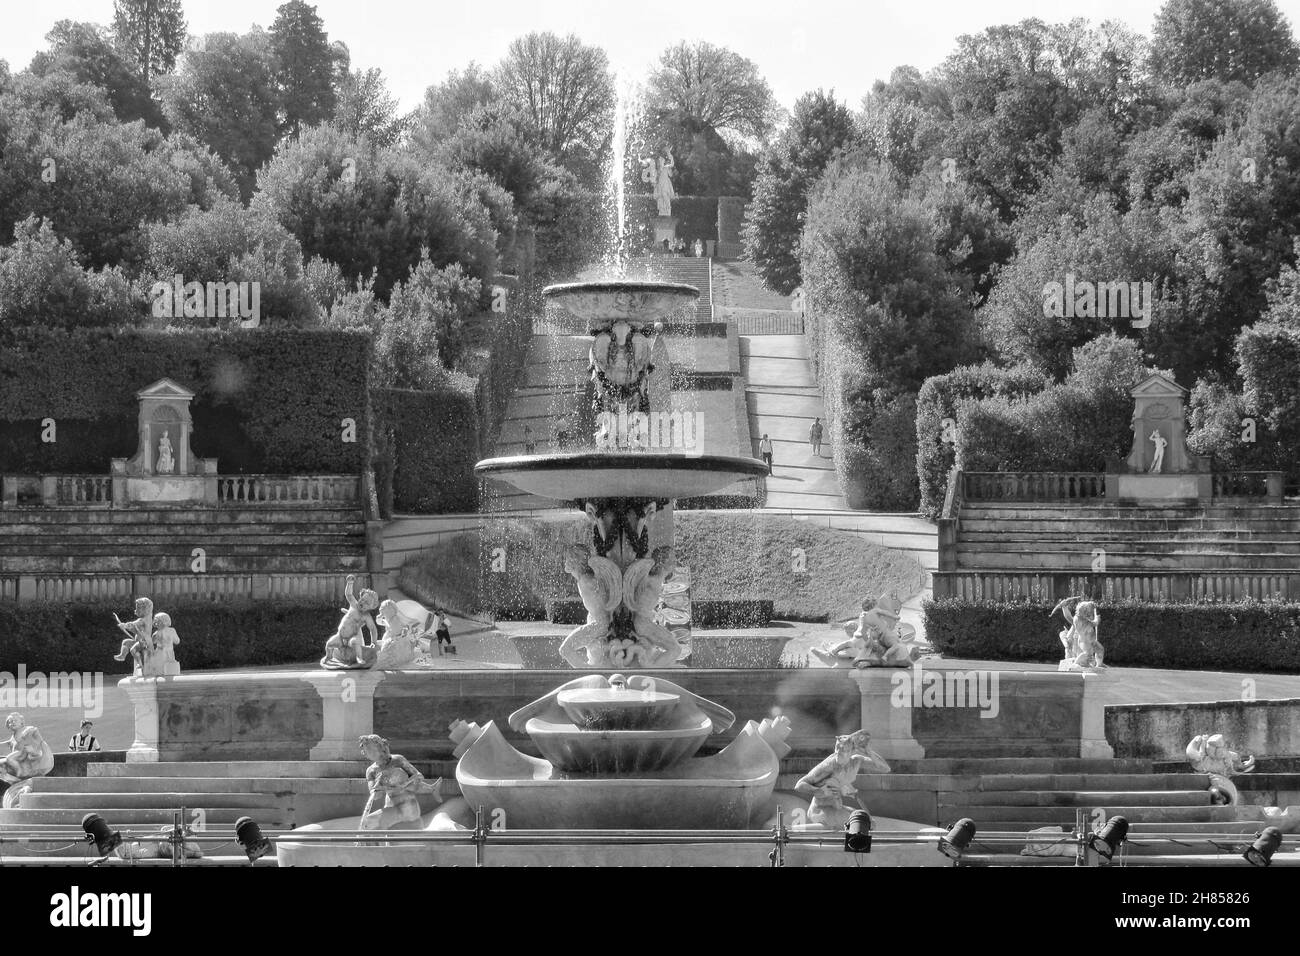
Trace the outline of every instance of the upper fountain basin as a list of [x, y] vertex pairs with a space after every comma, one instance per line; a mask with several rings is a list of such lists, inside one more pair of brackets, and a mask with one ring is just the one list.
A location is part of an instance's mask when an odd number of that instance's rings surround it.
[[767, 475], [767, 467], [761, 460], [734, 456], [647, 452], [623, 452], [606, 450], [495, 458], [481, 461], [474, 467], [478, 478], [498, 478], [523, 492], [559, 501], [612, 497], [683, 498], [712, 494], [738, 481]]
[[678, 283], [610, 280], [606, 281], [570, 283], [547, 286], [543, 291], [543, 297], [548, 303], [560, 306], [586, 323], [589, 329], [604, 328], [619, 320], [625, 321], [634, 328], [651, 325], [697, 299], [701, 293], [696, 287]]

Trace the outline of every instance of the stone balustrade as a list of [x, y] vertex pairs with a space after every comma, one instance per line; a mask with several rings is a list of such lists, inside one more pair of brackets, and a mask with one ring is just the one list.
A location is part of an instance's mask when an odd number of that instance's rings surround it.
[[[136, 595], [150, 595], [159, 605], [272, 599], [333, 604], [344, 600], [345, 573], [294, 573], [200, 574], [0, 574], [0, 601], [49, 601], [53, 602], [130, 601]], [[381, 573], [370, 574], [357, 574], [359, 587], [372, 587], [385, 594], [387, 576]]]
[[[250, 475], [228, 476], [210, 474], [201, 476], [204, 486], [202, 505], [220, 507], [274, 507], [308, 505], [356, 506], [363, 504], [360, 477], [353, 475]], [[0, 477], [0, 507], [119, 507], [129, 507], [125, 475], [56, 475], [39, 477], [6, 475]]]
[[932, 572], [934, 599], [953, 598], [994, 601], [1036, 600], [1051, 603], [1068, 596], [1086, 593], [1099, 600], [1168, 603], [1204, 601], [1240, 601], [1246, 599], [1300, 601], [1300, 572], [1199, 570], [1175, 571], [1114, 571], [1094, 574], [1080, 571], [946, 570]]
[[968, 502], [990, 501], [1067, 502], [1101, 499], [1106, 498], [1106, 477], [1104, 473], [1080, 472], [961, 472], [963, 497]]

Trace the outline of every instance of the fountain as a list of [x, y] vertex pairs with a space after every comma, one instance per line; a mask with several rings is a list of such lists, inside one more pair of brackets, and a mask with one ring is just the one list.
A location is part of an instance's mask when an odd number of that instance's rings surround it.
[[674, 666], [682, 653], [671, 633], [653, 621], [653, 610], [672, 571], [672, 512], [675, 499], [708, 495], [737, 482], [766, 475], [766, 466], [756, 459], [703, 453], [702, 447], [677, 450], [682, 434], [681, 416], [668, 408], [667, 370], [653, 361], [665, 317], [698, 298], [699, 290], [689, 285], [618, 280], [554, 285], [542, 291], [545, 300], [582, 320], [593, 338], [589, 356], [597, 429], [594, 450], [488, 459], [475, 466], [478, 477], [500, 479], [527, 493], [567, 503], [585, 514], [592, 533], [584, 561], [569, 563], [588, 614], [586, 623], [569, 634], [560, 653], [573, 666], [632, 668]]

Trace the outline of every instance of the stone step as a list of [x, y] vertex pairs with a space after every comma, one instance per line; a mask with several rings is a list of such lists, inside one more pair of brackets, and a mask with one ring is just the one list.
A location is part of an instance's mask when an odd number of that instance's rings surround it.
[[1105, 773], [1073, 774], [1001, 774], [987, 775], [915, 774], [893, 772], [889, 774], [862, 774], [855, 784], [859, 790], [900, 790], [911, 789], [945, 791], [976, 791], [988, 793], [1023, 791], [1106, 791], [1119, 792], [1148, 791], [1187, 791], [1206, 790], [1205, 775], [1186, 773], [1167, 774]]
[[947, 757], [941, 758], [901, 759], [889, 761], [894, 773], [925, 773], [970, 775], [1038, 774], [1151, 773], [1152, 760], [1141, 758], [1019, 757]]
[[1290, 558], [1300, 555], [1300, 539], [1247, 540], [1215, 538], [1203, 540], [1180, 538], [1116, 539], [1114, 543], [1122, 545], [1122, 550], [1106, 546], [1112, 543], [1075, 535], [1037, 542], [1014, 535], [999, 539], [980, 542], [968, 541], [963, 534], [957, 546], [957, 554], [1031, 553], [1049, 549], [1053, 554], [1074, 555], [1091, 560], [1093, 551], [1100, 547], [1105, 547], [1108, 564], [1112, 554], [1123, 558], [1156, 554], [1279, 555]]
[[240, 776], [170, 777], [102, 776], [43, 778], [32, 787], [32, 793], [122, 794], [196, 793], [207, 795], [220, 802], [229, 794], [354, 793], [364, 796], [369, 792], [363, 775], [352, 777], [254, 777]]
[[[189, 573], [192, 556], [186, 555], [115, 557], [71, 554], [62, 556], [46, 555], [0, 558], [0, 572], [27, 574], [72, 574], [95, 573], [144, 574], [154, 573], [179, 574]], [[206, 557], [208, 574], [281, 573], [365, 572], [365, 554], [283, 552], [274, 554], [225, 554], [208, 550]]]
[[106, 813], [118, 809], [126, 810], [168, 808], [204, 809], [215, 808], [279, 808], [282, 799], [275, 793], [151, 792], [109, 792], [31, 791], [20, 797], [20, 810], [96, 810]]
[[1300, 529], [1287, 535], [1286, 530], [1272, 526], [1249, 529], [1232, 528], [1224, 529], [1181, 528], [1135, 529], [1123, 527], [1111, 527], [1093, 530], [1070, 527], [1066, 530], [1059, 528], [1043, 529], [1018, 523], [1006, 523], [984, 530], [974, 530], [961, 525], [961, 538], [963, 542], [989, 542], [1010, 541], [1034, 543], [1052, 542], [1077, 543], [1084, 534], [1090, 543], [1170, 541], [1203, 543], [1208, 542], [1268, 542], [1293, 543], [1300, 540]]
[[[1106, 550], [1106, 571], [1219, 571], [1226, 574], [1244, 572], [1271, 572], [1290, 573], [1300, 570], [1300, 554], [1243, 554], [1228, 552], [1161, 553], [1151, 552], [1120, 553]], [[989, 569], [1023, 571], [1075, 570], [1087, 574], [1092, 556], [1082, 552], [1073, 559], [1075, 566], [1071, 568], [1063, 567], [1064, 561], [1047, 549], [1028, 550], [1009, 552], [990, 552], [975, 548], [966, 550], [958, 546], [956, 570], [980, 570]]]
[[[89, 812], [99, 812], [114, 830], [132, 827], [155, 827], [173, 823], [178, 807], [162, 806], [120, 807], [106, 811], [97, 806], [86, 808], [0, 809], [0, 837], [4, 836], [4, 828], [21, 829], [30, 826], [50, 825], [69, 826], [80, 830], [82, 818]], [[206, 825], [233, 825], [241, 816], [251, 816], [262, 826], [269, 828], [288, 827], [292, 822], [292, 812], [273, 806], [248, 807], [228, 806], [205, 807], [204, 818]]]
[[352, 547], [365, 539], [364, 528], [328, 530], [256, 531], [228, 531], [214, 532], [188, 528], [160, 528], [156, 526], [149, 531], [135, 530], [127, 534], [66, 530], [41, 529], [30, 533], [20, 532], [6, 536], [0, 543], [0, 554], [49, 551], [60, 549], [77, 548], [88, 553], [115, 553], [171, 547], [188, 546], [196, 542], [206, 547], [243, 548], [283, 547], [290, 543], [294, 548], [317, 547]]
[[255, 508], [140, 508], [21, 507], [0, 509], [0, 526], [23, 525], [60, 525], [125, 526], [168, 524], [173, 525], [193, 525], [207, 527], [264, 523], [276, 525], [354, 523], [362, 521], [360, 505], [333, 507], [286, 504], [282, 506], [263, 506]]
[[[949, 823], [964, 817], [972, 818], [977, 826], [996, 829], [1024, 829], [1055, 824], [1073, 824], [1077, 807], [1068, 806], [970, 806], [962, 804], [940, 803], [938, 807], [938, 819]], [[1130, 823], [1149, 822], [1191, 823], [1196, 822], [1224, 822], [1236, 820], [1236, 808], [1227, 806], [1140, 806], [1118, 805], [1099, 807], [1106, 812], [1107, 817], [1124, 816]]]
[[987, 792], [981, 791], [940, 792], [940, 800], [959, 800], [961, 804], [976, 812], [975, 808], [990, 807], [1006, 808], [1017, 807], [1068, 807], [1097, 808], [1122, 803], [1128, 806], [1143, 807], [1207, 807], [1211, 805], [1211, 796], [1208, 790], [1098, 791], [1050, 790], [1000, 790]]
[[171, 761], [140, 763], [88, 763], [87, 777], [175, 777], [194, 778], [201, 777], [324, 778], [363, 777], [367, 764], [359, 759], [354, 761]]
[[960, 519], [1005, 521], [1072, 522], [1156, 521], [1161, 522], [1206, 522], [1208, 527], [1219, 521], [1235, 522], [1250, 521], [1300, 521], [1300, 505], [1196, 506], [1147, 507], [1110, 505], [1078, 505], [1017, 503], [997, 506], [965, 504], [961, 507]]

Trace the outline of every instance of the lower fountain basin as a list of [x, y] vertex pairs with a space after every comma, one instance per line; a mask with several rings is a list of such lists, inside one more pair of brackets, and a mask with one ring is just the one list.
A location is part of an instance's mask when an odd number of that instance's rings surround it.
[[537, 718], [526, 721], [525, 730], [544, 757], [559, 771], [569, 773], [625, 775], [660, 771], [692, 757], [712, 732], [712, 719], [700, 713], [691, 726], [645, 730], [617, 730], [593, 731], [574, 724], [556, 723]]

